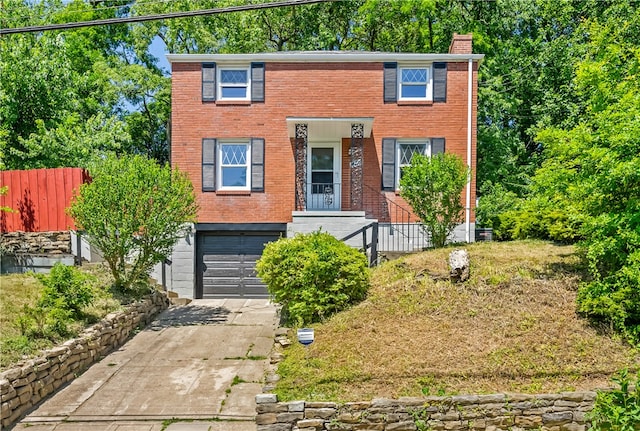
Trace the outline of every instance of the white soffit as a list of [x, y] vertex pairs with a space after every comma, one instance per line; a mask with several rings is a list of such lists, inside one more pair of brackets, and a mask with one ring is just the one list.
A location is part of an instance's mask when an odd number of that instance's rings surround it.
[[369, 138], [371, 134], [374, 117], [286, 117], [289, 138], [295, 138], [295, 124], [308, 124], [308, 132], [307, 137], [309, 141], [335, 140], [343, 138], [351, 138], [351, 128], [352, 124], [364, 124], [364, 138]]

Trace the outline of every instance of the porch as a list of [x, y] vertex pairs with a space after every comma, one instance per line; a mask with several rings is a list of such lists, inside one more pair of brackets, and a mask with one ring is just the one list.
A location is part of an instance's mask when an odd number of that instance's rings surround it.
[[[379, 235], [377, 241], [380, 250], [405, 252], [419, 250], [431, 244], [411, 211], [397, 203], [398, 197], [394, 194], [388, 198], [380, 189], [381, 179], [380, 163], [372, 135], [373, 117], [327, 118], [288, 117], [287, 126], [295, 161], [295, 209], [292, 214], [292, 222], [287, 225], [287, 237], [299, 233], [306, 233], [322, 229], [341, 239], [346, 237], [372, 223], [379, 223]], [[358, 235], [347, 240], [348, 245], [361, 248], [363, 241]], [[365, 183], [365, 165], [368, 170]]]
[[338, 212], [343, 211], [363, 211], [364, 185], [365, 145], [368, 158], [377, 164], [375, 146], [371, 138], [373, 122], [373, 117], [346, 117], [342, 118], [324, 117], [288, 117], [286, 121], [293, 152], [295, 165], [295, 212], [320, 211]]

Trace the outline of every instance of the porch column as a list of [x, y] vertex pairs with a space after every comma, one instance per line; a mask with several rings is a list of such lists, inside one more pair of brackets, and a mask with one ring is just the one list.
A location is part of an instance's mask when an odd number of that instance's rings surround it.
[[364, 139], [364, 123], [353, 123], [351, 126], [351, 144], [349, 149], [350, 161], [350, 181], [351, 185], [350, 190], [350, 198], [351, 210], [363, 210], [363, 173]]
[[295, 205], [296, 211], [302, 211], [306, 210], [306, 176], [308, 131], [308, 124], [296, 123], [295, 128], [294, 150], [295, 164]]

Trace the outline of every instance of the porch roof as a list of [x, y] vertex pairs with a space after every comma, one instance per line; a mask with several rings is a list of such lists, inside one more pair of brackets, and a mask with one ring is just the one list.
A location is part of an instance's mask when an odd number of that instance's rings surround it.
[[351, 137], [351, 125], [359, 123], [364, 125], [364, 138], [369, 138], [371, 134], [374, 117], [286, 117], [289, 138], [295, 138], [295, 124], [308, 124], [308, 139], [320, 141], [323, 140], [333, 140]]

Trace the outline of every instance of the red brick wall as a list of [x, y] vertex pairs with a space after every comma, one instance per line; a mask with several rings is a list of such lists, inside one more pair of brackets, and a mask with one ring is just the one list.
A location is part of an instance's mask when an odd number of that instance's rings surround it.
[[[409, 138], [446, 137], [446, 152], [457, 154], [466, 161], [468, 63], [448, 63], [447, 102], [422, 105], [399, 105], [395, 103], [383, 103], [383, 72], [381, 63], [267, 63], [265, 71], [265, 103], [253, 103], [249, 105], [205, 103], [201, 102], [201, 67], [199, 63], [173, 63], [172, 68], [172, 165], [187, 172], [193, 182], [200, 206], [199, 222], [290, 222], [295, 203], [293, 147], [287, 131], [286, 117], [374, 117], [372, 135], [365, 143], [364, 170], [365, 184], [375, 190], [380, 190], [381, 142], [384, 137]], [[244, 138], [261, 137], [265, 139], [265, 193], [229, 193], [201, 192], [201, 138]], [[349, 196], [348, 147], [351, 139], [343, 139], [343, 210], [349, 209]], [[473, 166], [471, 204], [475, 204], [476, 93], [476, 67], [474, 67], [473, 144]], [[388, 197], [395, 200], [401, 199], [394, 193], [387, 193]], [[365, 200], [371, 198], [373, 193], [365, 189]]]

